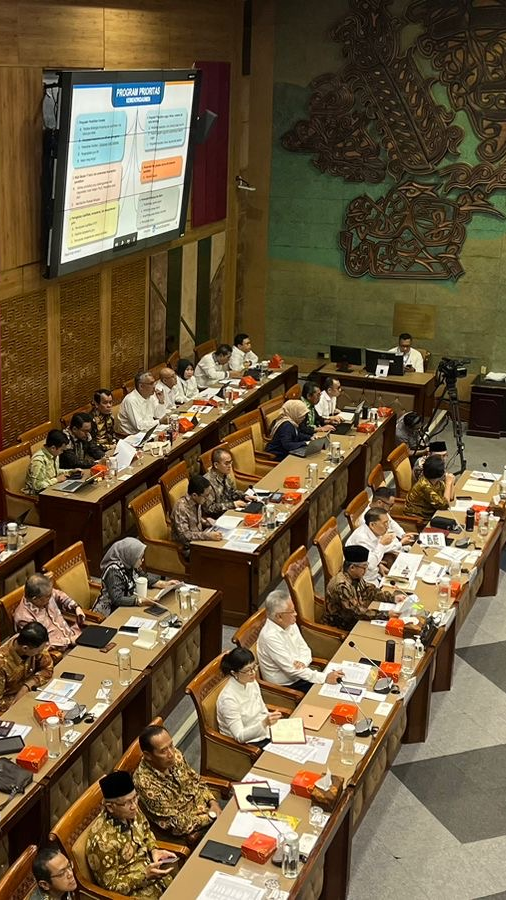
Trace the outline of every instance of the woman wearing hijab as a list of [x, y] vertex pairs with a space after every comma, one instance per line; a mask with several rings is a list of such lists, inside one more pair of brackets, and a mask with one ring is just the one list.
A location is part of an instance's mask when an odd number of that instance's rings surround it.
[[177, 383], [176, 387], [177, 397], [177, 402], [182, 403], [193, 399], [198, 395], [199, 390], [194, 373], [194, 367], [190, 360], [186, 359], [179, 359], [176, 369], [177, 375]]
[[102, 590], [94, 605], [93, 610], [107, 616], [117, 607], [150, 605], [154, 601], [137, 597], [135, 579], [140, 576], [147, 577], [148, 587], [165, 588], [180, 583], [176, 580], [170, 581], [160, 580], [159, 576], [147, 573], [142, 570], [144, 560], [145, 546], [139, 539], [128, 537], [114, 543], [106, 553], [101, 562], [101, 568]]
[[283, 405], [279, 416], [273, 424], [271, 431], [270, 440], [266, 448], [266, 452], [272, 453], [278, 461], [282, 460], [293, 450], [299, 449], [309, 443], [309, 435], [301, 433], [300, 427], [308, 415], [308, 408], [303, 400], [288, 400]]

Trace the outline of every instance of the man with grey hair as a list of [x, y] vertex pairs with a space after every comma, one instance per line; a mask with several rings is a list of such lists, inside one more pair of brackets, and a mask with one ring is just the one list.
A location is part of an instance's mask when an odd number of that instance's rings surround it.
[[257, 639], [257, 656], [263, 680], [289, 687], [307, 693], [313, 684], [336, 683], [343, 672], [331, 671], [326, 675], [310, 667], [312, 656], [311, 650], [305, 641], [296, 623], [297, 615], [291, 598], [279, 591], [270, 592], [265, 602], [267, 619]]
[[135, 388], [123, 398], [118, 413], [118, 424], [121, 431], [128, 435], [136, 434], [142, 431], [146, 432], [159, 422], [165, 424], [167, 420], [164, 394], [161, 389], [155, 389], [155, 379], [149, 371], [140, 371], [135, 376]]
[[177, 387], [177, 376], [175, 371], [170, 367], [163, 367], [160, 371], [158, 380], [155, 385], [155, 396], [159, 393], [163, 394], [163, 401], [166, 411], [171, 410], [175, 410], [177, 403], [178, 392]]
[[[72, 647], [85, 624], [85, 614], [82, 608], [64, 592], [55, 588], [50, 577], [42, 573], [36, 573], [29, 576], [26, 580], [23, 597], [14, 612], [14, 626], [16, 631], [20, 631], [22, 627], [31, 622], [38, 622], [46, 628], [49, 638], [49, 651], [54, 661], [59, 661], [63, 653]], [[76, 623], [71, 625], [64, 619], [64, 613], [75, 615]]]

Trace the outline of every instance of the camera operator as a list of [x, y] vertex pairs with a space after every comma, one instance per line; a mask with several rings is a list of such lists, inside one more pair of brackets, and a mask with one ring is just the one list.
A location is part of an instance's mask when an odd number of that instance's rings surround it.
[[414, 459], [427, 453], [426, 448], [420, 438], [420, 431], [422, 423], [422, 418], [417, 412], [408, 412], [398, 419], [396, 427], [395, 436], [397, 446], [403, 443], [407, 444], [409, 456]]

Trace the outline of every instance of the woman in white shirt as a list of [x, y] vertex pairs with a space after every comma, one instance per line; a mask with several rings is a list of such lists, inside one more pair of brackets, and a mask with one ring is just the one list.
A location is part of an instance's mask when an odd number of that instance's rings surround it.
[[217, 720], [220, 733], [233, 738], [240, 743], [250, 743], [263, 748], [269, 741], [268, 727], [277, 721], [282, 715], [280, 711], [269, 712], [263, 700], [256, 677], [258, 668], [253, 652], [245, 648], [239, 647], [224, 655], [221, 664], [222, 672], [230, 677], [220, 694], [217, 703]]
[[176, 369], [177, 373], [177, 383], [176, 388], [177, 402], [182, 403], [192, 400], [198, 395], [199, 391], [196, 379], [194, 375], [194, 367], [190, 360], [186, 359], [179, 359]]

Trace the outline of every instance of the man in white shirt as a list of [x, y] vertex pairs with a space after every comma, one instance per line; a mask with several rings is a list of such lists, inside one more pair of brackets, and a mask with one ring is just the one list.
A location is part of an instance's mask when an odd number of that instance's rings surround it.
[[166, 410], [174, 410], [176, 407], [176, 401], [178, 396], [177, 385], [177, 376], [174, 370], [170, 367], [162, 368], [159, 374], [159, 379], [155, 385], [155, 395], [161, 392], [163, 395], [163, 402]]
[[394, 491], [384, 485], [374, 490], [371, 501], [357, 521], [358, 526], [365, 525], [365, 515], [371, 508], [382, 509], [387, 513], [389, 527], [388, 531], [393, 533], [400, 541], [403, 546], [412, 544], [418, 539], [418, 533], [409, 533], [405, 532], [401, 525], [389, 514], [390, 509], [395, 505], [395, 496]]
[[321, 417], [329, 424], [342, 422], [340, 411], [337, 407], [337, 398], [342, 392], [340, 381], [336, 378], [331, 376], [326, 378], [323, 386], [323, 390], [316, 406], [316, 410]]
[[240, 333], [234, 337], [234, 344], [230, 361], [230, 369], [233, 371], [240, 371], [251, 366], [255, 366], [258, 362], [258, 356], [251, 350], [251, 340], [248, 334]]
[[164, 424], [168, 421], [165, 412], [164, 396], [161, 391], [155, 392], [155, 380], [151, 372], [138, 372], [135, 377], [135, 388], [123, 398], [118, 413], [118, 424], [121, 431], [128, 435], [135, 434], [142, 431], [147, 431], [159, 422]]
[[331, 671], [326, 676], [321, 672], [311, 668], [312, 653], [296, 624], [297, 615], [292, 600], [280, 591], [273, 591], [267, 597], [265, 603], [267, 619], [259, 634], [257, 642], [257, 656], [263, 679], [272, 683], [286, 686], [307, 693], [314, 684], [330, 683], [335, 685], [342, 673], [337, 671]]
[[195, 368], [195, 376], [197, 380], [197, 384], [200, 389], [204, 389], [213, 385], [230, 375], [230, 370], [229, 363], [232, 352], [232, 347], [228, 344], [220, 344], [214, 352], [204, 355]]
[[383, 560], [384, 554], [398, 554], [402, 546], [400, 540], [389, 528], [389, 516], [383, 509], [371, 508], [364, 514], [365, 523], [354, 530], [348, 540], [347, 545], [364, 547], [369, 550], [368, 565], [364, 578], [366, 582], [378, 586], [382, 576], [387, 574], [389, 567]]
[[408, 333], [403, 333], [399, 335], [398, 346], [390, 349], [388, 352], [403, 356], [403, 363], [404, 371], [408, 373], [411, 372], [423, 373], [424, 369], [422, 354], [411, 346], [412, 342], [412, 336]]

